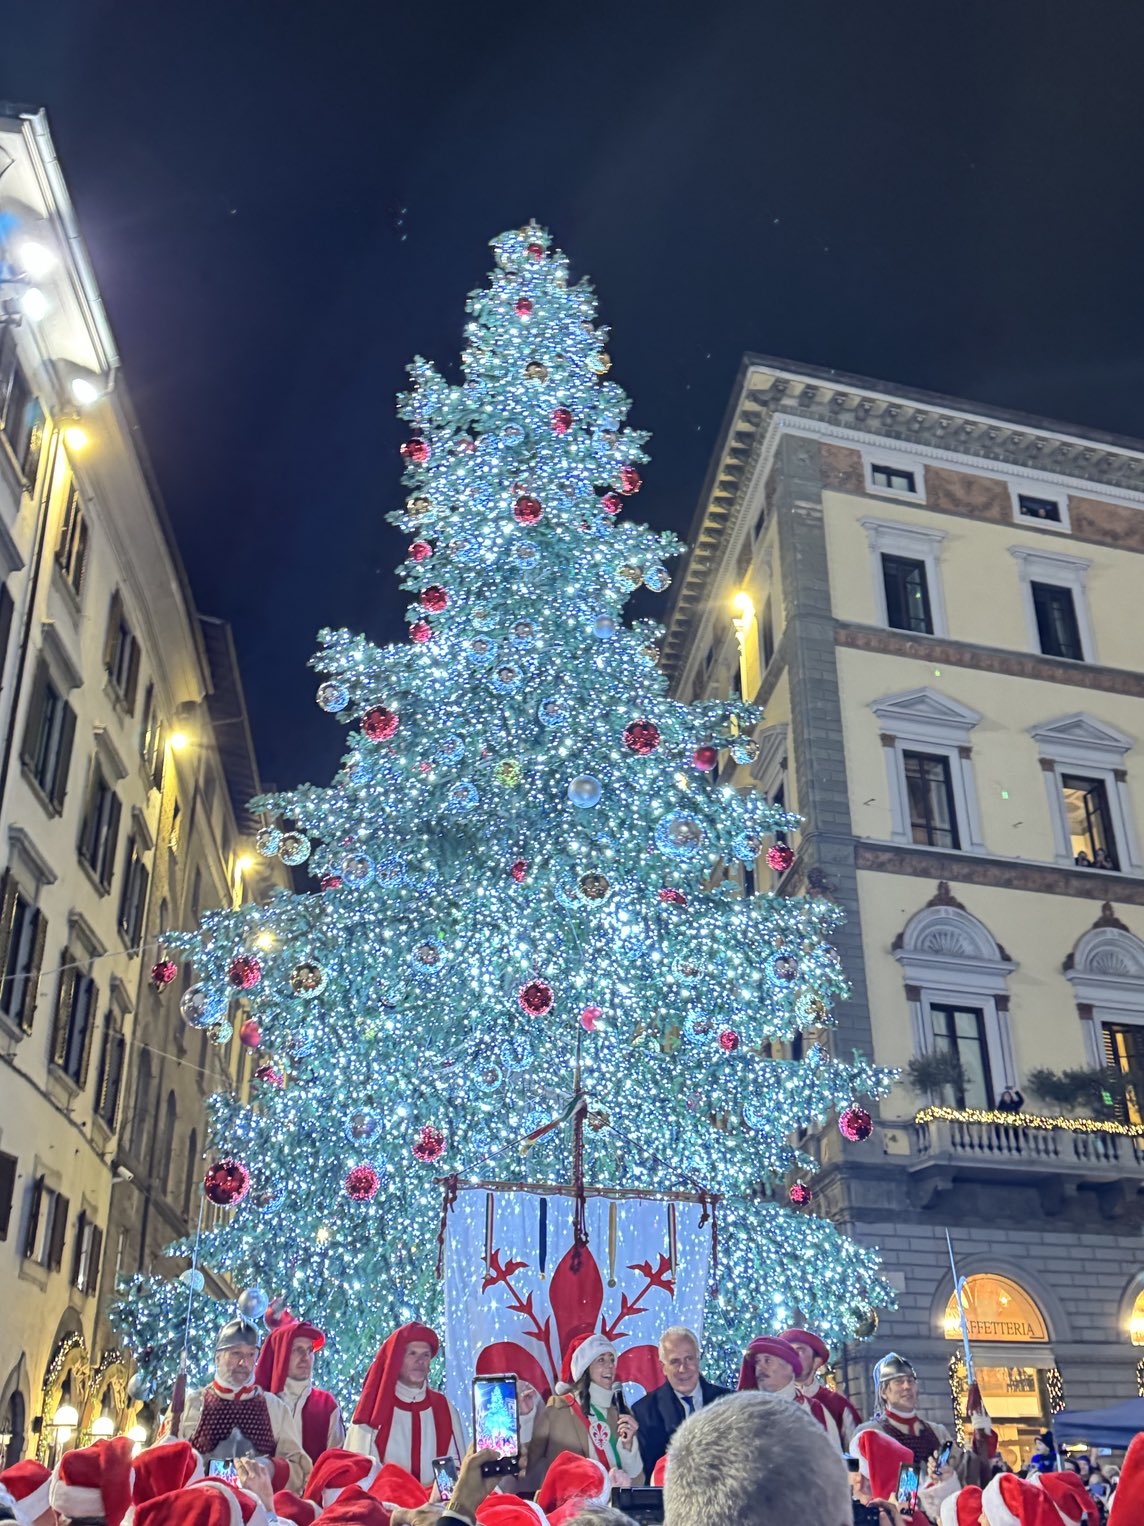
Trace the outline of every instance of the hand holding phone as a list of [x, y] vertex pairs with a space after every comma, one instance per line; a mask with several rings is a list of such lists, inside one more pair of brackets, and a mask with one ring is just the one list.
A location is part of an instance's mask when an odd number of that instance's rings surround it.
[[483, 1477], [520, 1473], [520, 1447], [518, 1381], [513, 1373], [477, 1377], [472, 1380], [474, 1445], [477, 1449], [496, 1453], [496, 1461], [482, 1463], [481, 1470]]
[[458, 1459], [451, 1455], [433, 1459], [434, 1477], [440, 1501], [448, 1503], [459, 1475], [460, 1465]]
[[917, 1464], [911, 1462], [900, 1466], [895, 1501], [902, 1510], [912, 1514], [917, 1508], [920, 1483], [920, 1472]]

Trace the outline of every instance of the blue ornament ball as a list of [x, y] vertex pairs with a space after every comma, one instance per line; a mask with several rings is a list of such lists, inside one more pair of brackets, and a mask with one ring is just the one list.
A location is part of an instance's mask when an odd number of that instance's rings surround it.
[[495, 661], [497, 653], [496, 644], [486, 636], [479, 636], [473, 638], [466, 643], [465, 654], [470, 663], [479, 669], [487, 668]]
[[319, 707], [328, 713], [337, 713], [343, 711], [349, 703], [349, 690], [342, 684], [331, 680], [323, 682], [318, 688], [316, 698]]
[[351, 853], [343, 857], [340, 874], [344, 884], [352, 888], [361, 888], [369, 884], [374, 872], [374, 865], [368, 855]]
[[657, 846], [670, 857], [683, 861], [691, 860], [698, 855], [705, 843], [705, 833], [701, 823], [696, 817], [687, 812], [677, 811], [669, 814], [657, 824], [655, 835]]
[[521, 648], [527, 648], [533, 645], [537, 637], [536, 628], [534, 622], [528, 619], [521, 619], [514, 623], [511, 629], [510, 636], [514, 645]]
[[504, 694], [515, 692], [520, 686], [523, 678], [522, 669], [510, 663], [500, 663], [494, 669], [490, 679], [491, 686], [496, 692]]
[[187, 1025], [197, 1030], [204, 1030], [211, 1027], [225, 1016], [226, 1004], [224, 1000], [201, 984], [193, 984], [183, 994], [179, 1003], [180, 1014]]
[[255, 841], [256, 850], [263, 856], [272, 857], [278, 854], [282, 837], [281, 831], [274, 827], [264, 827], [256, 834]]
[[567, 797], [572, 805], [580, 809], [590, 809], [598, 804], [602, 796], [602, 783], [595, 775], [585, 773], [574, 778], [568, 786]]
[[462, 737], [451, 735], [444, 738], [439, 745], [436, 756], [438, 762], [447, 765], [455, 763], [465, 756], [465, 747]]
[[561, 697], [553, 695], [542, 700], [538, 708], [538, 718], [545, 727], [552, 729], [558, 729], [567, 725], [570, 717], [570, 712], [567, 704]]
[[479, 793], [474, 785], [470, 781], [462, 780], [453, 785], [448, 794], [447, 799], [448, 808], [452, 813], [463, 814], [468, 813], [475, 809], [479, 802]]
[[615, 618], [609, 614], [601, 614], [594, 619], [592, 626], [592, 632], [599, 640], [610, 640], [616, 637], [618, 628]]
[[659, 593], [664, 591], [670, 586], [671, 580], [670, 575], [662, 565], [657, 564], [645, 569], [643, 580], [646, 587], [653, 592]]
[[289, 866], [298, 866], [309, 858], [311, 850], [310, 840], [304, 834], [297, 832], [288, 832], [282, 835], [278, 851], [281, 861]]

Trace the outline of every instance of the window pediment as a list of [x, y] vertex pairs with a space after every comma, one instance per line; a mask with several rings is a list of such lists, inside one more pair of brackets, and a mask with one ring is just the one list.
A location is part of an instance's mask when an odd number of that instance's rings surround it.
[[1106, 723], [1084, 713], [1079, 712], [1030, 729], [1029, 733], [1039, 745], [1042, 756], [1080, 762], [1101, 761], [1107, 768], [1112, 757], [1122, 757], [1133, 745], [1133, 739]]
[[884, 733], [909, 740], [933, 741], [952, 746], [968, 745], [970, 732], [981, 719], [980, 713], [935, 690], [924, 687], [877, 701], [871, 707]]

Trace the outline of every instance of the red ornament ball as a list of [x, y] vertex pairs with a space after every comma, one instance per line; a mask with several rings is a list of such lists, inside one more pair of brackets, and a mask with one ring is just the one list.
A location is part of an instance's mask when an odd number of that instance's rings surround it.
[[523, 524], [535, 524], [542, 516], [544, 511], [541, 502], [531, 495], [523, 495], [516, 500], [513, 512], [517, 522]]
[[718, 1041], [721, 1048], [728, 1053], [734, 1052], [740, 1045], [741, 1041], [739, 1036], [733, 1029], [723, 1029], [719, 1034]]
[[859, 1106], [851, 1106], [842, 1113], [839, 1119], [839, 1129], [843, 1136], [851, 1142], [862, 1142], [868, 1139], [873, 1131], [873, 1119], [867, 1110]]
[[420, 1131], [412, 1147], [412, 1152], [417, 1160], [426, 1163], [435, 1162], [445, 1151], [445, 1137], [441, 1130], [432, 1125], [424, 1125]]
[[539, 260], [543, 257], [544, 251], [543, 246], [535, 241], [527, 245], [527, 252], [530, 258], [534, 260]]
[[518, 883], [523, 883], [528, 871], [528, 864], [526, 860], [521, 859], [514, 861], [510, 868], [511, 877]]
[[593, 1005], [583, 1008], [580, 1017], [580, 1025], [586, 1032], [594, 1032], [603, 1015], [602, 1008]]
[[793, 1206], [800, 1207], [808, 1206], [812, 1199], [812, 1192], [810, 1187], [802, 1182], [795, 1182], [788, 1188], [788, 1197]]
[[152, 984], [156, 990], [161, 990], [174, 981], [178, 973], [178, 968], [174, 961], [165, 959], [153, 964], [150, 974]]
[[285, 1083], [285, 1078], [283, 1074], [275, 1069], [273, 1065], [266, 1063], [257, 1067], [254, 1072], [254, 1076], [268, 1085], [281, 1089]]
[[779, 873], [783, 873], [790, 868], [794, 861], [795, 855], [788, 845], [780, 843], [772, 846], [767, 850], [766, 859], [769, 867]]
[[420, 601], [423, 607], [432, 613], [439, 613], [447, 607], [449, 600], [448, 590], [439, 585], [429, 585], [420, 593]]
[[228, 969], [228, 979], [232, 985], [239, 989], [253, 989], [261, 980], [261, 964], [255, 956], [248, 954], [240, 954], [232, 960]]
[[203, 1180], [203, 1191], [208, 1200], [219, 1206], [234, 1206], [246, 1195], [250, 1185], [249, 1169], [242, 1163], [233, 1159], [226, 1159], [217, 1162], [208, 1169]]
[[260, 1027], [254, 1019], [246, 1019], [239, 1028], [239, 1037], [241, 1045], [252, 1049], [257, 1048], [261, 1045], [262, 1037]]
[[688, 905], [687, 897], [682, 891], [669, 887], [658, 890], [658, 899], [663, 903], [683, 907]]
[[416, 643], [423, 644], [429, 642], [432, 636], [432, 628], [427, 622], [418, 620], [412, 623], [409, 631], [410, 639]]
[[528, 1014], [539, 1017], [547, 1014], [552, 1008], [554, 1001], [554, 991], [547, 981], [538, 978], [526, 984], [519, 993], [518, 999], [520, 1007]]
[[355, 1202], [365, 1202], [371, 1200], [376, 1194], [380, 1185], [380, 1178], [374, 1167], [366, 1163], [350, 1169], [345, 1179], [345, 1189], [348, 1196]]
[[319, 888], [324, 891], [341, 888], [343, 882], [341, 876], [334, 874], [328, 874], [322, 876], [319, 881]]
[[423, 439], [413, 439], [403, 443], [399, 451], [405, 459], [416, 464], [424, 463], [430, 456], [430, 447]]
[[386, 741], [394, 735], [399, 725], [398, 713], [383, 706], [370, 708], [364, 715], [362, 721], [362, 729], [367, 738], [374, 741]]
[[638, 471], [633, 466], [623, 466], [620, 470], [620, 491], [627, 496], [638, 492], [642, 484], [642, 480]]
[[623, 506], [621, 497], [616, 492], [608, 492], [600, 499], [600, 508], [607, 514], [613, 516], [619, 514]]
[[417, 540], [409, 545], [408, 554], [412, 560], [419, 563], [429, 558], [433, 549], [427, 541]]
[[659, 730], [652, 721], [638, 720], [630, 723], [623, 732], [623, 741], [626, 747], [637, 755], [646, 755], [654, 751], [659, 745], [661, 738]]
[[515, 307], [516, 315], [526, 318], [530, 316], [534, 309], [534, 305], [530, 298], [522, 297], [517, 300]]
[[550, 420], [552, 429], [558, 435], [564, 435], [571, 428], [573, 421], [573, 416], [570, 410], [564, 407], [558, 407], [551, 412]]
[[705, 745], [694, 749], [692, 756], [692, 764], [698, 769], [706, 772], [714, 770], [718, 763], [718, 749], [713, 746]]

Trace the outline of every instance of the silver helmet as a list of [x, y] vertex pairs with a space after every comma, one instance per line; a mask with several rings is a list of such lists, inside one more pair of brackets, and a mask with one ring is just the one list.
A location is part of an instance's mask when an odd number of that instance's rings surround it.
[[249, 1321], [239, 1318], [235, 1318], [225, 1324], [219, 1332], [214, 1348], [216, 1355], [222, 1350], [238, 1346], [252, 1346], [257, 1350], [261, 1344], [261, 1336], [257, 1327]]
[[873, 1384], [876, 1397], [881, 1400], [883, 1385], [890, 1380], [901, 1377], [909, 1377], [917, 1381], [917, 1374], [911, 1363], [896, 1352], [889, 1352], [875, 1364], [872, 1374]]

